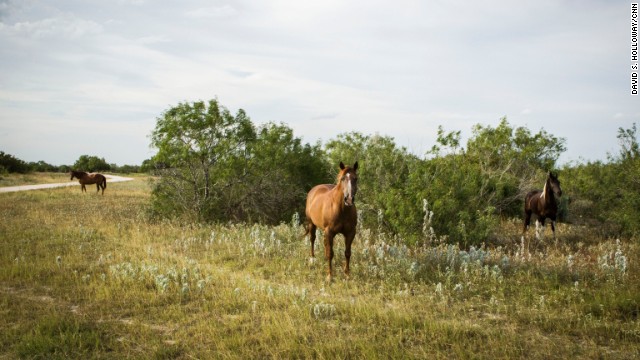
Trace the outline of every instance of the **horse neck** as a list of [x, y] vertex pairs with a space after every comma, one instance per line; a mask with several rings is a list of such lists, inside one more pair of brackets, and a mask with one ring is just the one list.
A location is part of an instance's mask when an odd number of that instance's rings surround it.
[[541, 198], [545, 204], [547, 203], [551, 203], [555, 200], [554, 197], [554, 193], [551, 187], [549, 179], [547, 179], [543, 188]]
[[341, 177], [338, 177], [338, 179], [337, 183], [333, 189], [331, 190], [332, 192], [331, 197], [333, 201], [339, 203], [341, 208], [342, 208], [344, 204], [344, 199], [343, 201], [344, 195], [343, 183], [344, 182], [340, 181]]

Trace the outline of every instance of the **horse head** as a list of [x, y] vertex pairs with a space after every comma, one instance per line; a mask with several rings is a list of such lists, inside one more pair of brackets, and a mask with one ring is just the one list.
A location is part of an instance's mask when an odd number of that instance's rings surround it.
[[343, 193], [344, 205], [349, 207], [354, 205], [355, 201], [355, 196], [357, 192], [357, 176], [358, 162], [356, 161], [353, 167], [346, 166], [340, 161], [340, 168], [341, 170], [338, 176], [338, 184], [342, 187]]
[[87, 175], [87, 173], [82, 171], [71, 170], [71, 176], [70, 180], [73, 180], [74, 178], [74, 177], [80, 180], [86, 175]]
[[560, 182], [558, 179], [558, 175], [551, 172], [548, 173], [547, 183], [551, 188], [555, 196], [559, 197], [562, 196], [562, 190], [560, 186]]

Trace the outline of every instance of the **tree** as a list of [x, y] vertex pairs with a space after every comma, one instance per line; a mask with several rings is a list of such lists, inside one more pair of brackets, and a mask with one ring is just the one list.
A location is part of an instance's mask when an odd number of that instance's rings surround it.
[[106, 162], [104, 158], [98, 158], [97, 156], [81, 155], [78, 160], [74, 163], [73, 168], [77, 170], [90, 172], [103, 171], [107, 171], [111, 169], [111, 166]]
[[640, 156], [640, 146], [637, 138], [638, 136], [637, 128], [636, 123], [633, 123], [630, 129], [619, 128], [617, 138], [621, 147], [619, 156], [617, 158], [611, 155], [609, 156], [610, 160], [615, 161], [623, 162], [628, 161], [632, 161], [637, 160]]
[[303, 214], [307, 191], [317, 183], [331, 181], [326, 170], [326, 163], [323, 159], [323, 153], [319, 144], [314, 145], [302, 144], [301, 139], [294, 136], [293, 130], [282, 124], [267, 123], [258, 129], [256, 139], [249, 144], [245, 156], [238, 160], [238, 164], [233, 168], [242, 169], [243, 181], [234, 186], [232, 190], [227, 193], [230, 213], [228, 217], [237, 220], [259, 221], [270, 223], [276, 223], [289, 220], [295, 212]]
[[[247, 144], [255, 138], [255, 130], [250, 120], [241, 108], [234, 116], [214, 98], [206, 102], [181, 103], [165, 112], [157, 120], [157, 124], [151, 135], [151, 146], [159, 149], [153, 160], [158, 164], [162, 164], [162, 168], [158, 170], [162, 176], [162, 180], [155, 189], [156, 205], [165, 204], [159, 207], [174, 208], [172, 202], [180, 206], [184, 212], [189, 212], [197, 217], [210, 217], [215, 209], [209, 205], [212, 196], [223, 196], [223, 190], [241, 179], [224, 176], [234, 169], [222, 166], [247, 151]], [[218, 189], [217, 194], [211, 194], [214, 186]], [[213, 179], [212, 172], [216, 172], [217, 176]]]
[[19, 159], [12, 155], [4, 153], [3, 151], [0, 151], [0, 172], [5, 171], [11, 173], [25, 173], [29, 172], [29, 167], [27, 163]]
[[566, 182], [567, 193], [571, 194], [570, 220], [577, 223], [585, 223], [593, 226], [607, 236], [618, 236], [622, 235], [635, 236], [640, 232], [640, 154], [636, 123], [628, 129], [619, 128], [617, 137], [620, 145], [619, 154], [609, 154], [607, 162], [596, 161], [578, 165], [566, 166], [564, 170]]
[[306, 193], [313, 185], [325, 178], [325, 166], [320, 146], [303, 145], [300, 139], [295, 137], [292, 130], [284, 125], [268, 124], [256, 129], [244, 111], [240, 109], [234, 116], [214, 99], [207, 102], [184, 103], [170, 109], [159, 118], [152, 136], [152, 145], [159, 150], [153, 160], [160, 178], [153, 190], [154, 208], [159, 215], [182, 216], [203, 221], [238, 221], [275, 223], [291, 219], [292, 213], [303, 210]]
[[41, 160], [42, 161], [35, 162], [31, 162], [29, 163], [29, 167], [32, 171], [43, 172], [54, 172], [58, 171], [58, 167], [47, 163], [46, 162]]
[[416, 192], [428, 200], [434, 213], [433, 226], [437, 233], [450, 235], [453, 240], [468, 244], [477, 244], [488, 239], [499, 221], [499, 217], [520, 216], [522, 211], [522, 203], [525, 193], [543, 184], [544, 174], [555, 167], [555, 163], [560, 154], [565, 150], [564, 139], [555, 137], [543, 130], [533, 134], [525, 127], [512, 127], [504, 117], [496, 127], [478, 125], [474, 126], [472, 135], [464, 148], [460, 146], [460, 132], [447, 133], [440, 128], [437, 143], [425, 164], [426, 170], [416, 173], [423, 177], [421, 186], [420, 180], [412, 183]]
[[477, 125], [473, 126], [473, 136], [468, 140], [466, 154], [471, 162], [477, 163], [481, 177], [478, 197], [488, 198], [488, 202], [502, 215], [513, 215], [519, 213], [521, 200], [530, 190], [540, 186], [547, 172], [553, 170], [560, 154], [566, 150], [565, 139], [556, 137], [542, 129], [533, 135], [527, 127], [512, 127], [504, 116], [497, 127]]
[[139, 171], [144, 173], [148, 173], [154, 170], [155, 169], [154, 164], [154, 159], [152, 158], [150, 159], [145, 159], [142, 163], [140, 167]]
[[361, 213], [363, 225], [376, 228], [394, 233], [400, 233], [408, 236], [420, 228], [421, 199], [416, 199], [414, 195], [408, 192], [407, 182], [411, 172], [415, 170], [420, 160], [403, 148], [397, 147], [392, 137], [376, 135], [368, 136], [355, 132], [340, 135], [335, 139], [328, 142], [326, 146], [333, 172], [337, 172], [337, 166], [341, 161], [350, 164], [359, 161], [359, 174], [358, 209]]

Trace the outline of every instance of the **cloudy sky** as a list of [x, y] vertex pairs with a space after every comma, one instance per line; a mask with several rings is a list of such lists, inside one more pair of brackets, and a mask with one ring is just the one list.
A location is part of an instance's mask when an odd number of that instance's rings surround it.
[[489, 1], [399, 0], [250, 1], [40, 0], [0, 0], [0, 150], [27, 161], [43, 160], [54, 165], [71, 164], [84, 154], [98, 156], [119, 165], [140, 163], [154, 154], [149, 137], [158, 116], [178, 102], [217, 99], [233, 112], [242, 107], [255, 123], [284, 122], [307, 142], [325, 141], [347, 131], [394, 136], [396, 143], [421, 156], [434, 144], [438, 124], [468, 136], [474, 123], [495, 126], [504, 115], [513, 126], [526, 126], [533, 131], [543, 129], [568, 141], [562, 161], [606, 159], [606, 153], [618, 150], [617, 129], [640, 122], [640, 96], [630, 96], [630, 0]]

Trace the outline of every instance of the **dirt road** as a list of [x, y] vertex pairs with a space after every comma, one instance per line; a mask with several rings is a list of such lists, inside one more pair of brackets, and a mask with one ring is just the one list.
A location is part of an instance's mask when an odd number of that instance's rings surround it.
[[[73, 186], [80, 186], [77, 180], [64, 183], [41, 184], [35, 185], [28, 185], [5, 187], [0, 187], [0, 193], [9, 192], [25, 191], [30, 190], [47, 189], [60, 187]], [[108, 178], [108, 183], [128, 181], [135, 180], [132, 178], [124, 177], [112, 175], [104, 175]], [[88, 187], [92, 185], [87, 185]]]

